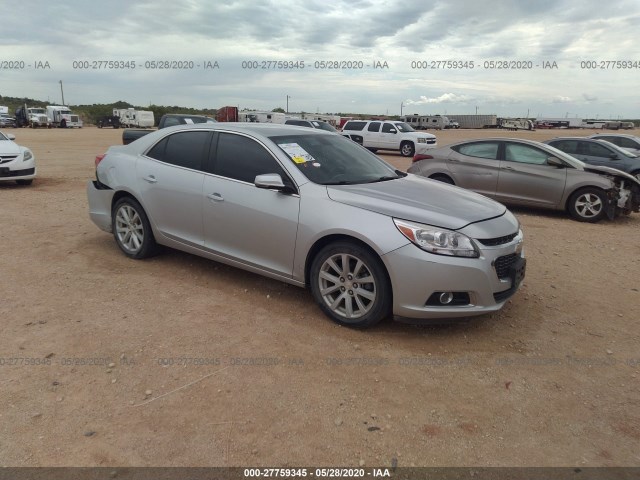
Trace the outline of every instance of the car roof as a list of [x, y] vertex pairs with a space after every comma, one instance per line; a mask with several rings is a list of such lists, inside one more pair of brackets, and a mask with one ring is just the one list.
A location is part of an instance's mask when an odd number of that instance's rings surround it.
[[636, 139], [640, 138], [640, 137], [633, 135], [629, 134], [605, 133], [597, 133], [592, 135], [589, 137], [601, 136], [622, 137], [630, 138], [632, 139]]

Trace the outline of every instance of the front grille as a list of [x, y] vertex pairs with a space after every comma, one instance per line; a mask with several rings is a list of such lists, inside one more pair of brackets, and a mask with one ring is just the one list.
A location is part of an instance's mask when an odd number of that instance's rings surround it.
[[11, 162], [17, 158], [17, 155], [13, 156], [0, 156], [0, 164], [5, 163]]
[[427, 139], [427, 144], [434, 144], [436, 143], [436, 139]]
[[510, 277], [509, 273], [511, 267], [519, 258], [518, 254], [515, 253], [499, 257], [494, 261], [494, 267], [498, 278], [502, 279], [506, 279]]
[[71, 121], [72, 122], [77, 123], [79, 118], [78, 116], [72, 116], [70, 117]]
[[505, 236], [488, 239], [478, 239], [479, 242], [486, 246], [497, 246], [509, 243], [519, 234], [516, 232]]

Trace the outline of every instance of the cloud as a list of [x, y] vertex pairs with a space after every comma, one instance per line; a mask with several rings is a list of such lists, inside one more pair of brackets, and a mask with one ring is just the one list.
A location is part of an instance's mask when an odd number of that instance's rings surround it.
[[434, 104], [457, 103], [463, 103], [465, 104], [470, 102], [474, 99], [472, 97], [465, 95], [460, 95], [453, 93], [445, 93], [437, 97], [430, 98], [426, 96], [420, 96], [420, 100], [415, 100], [409, 99], [405, 101], [405, 105], [415, 105]]
[[562, 96], [556, 96], [554, 97], [553, 98], [552, 103], [570, 103], [573, 101], [570, 97]]
[[582, 95], [586, 102], [594, 102], [598, 100], [598, 98], [597, 96], [586, 93], [583, 93]]

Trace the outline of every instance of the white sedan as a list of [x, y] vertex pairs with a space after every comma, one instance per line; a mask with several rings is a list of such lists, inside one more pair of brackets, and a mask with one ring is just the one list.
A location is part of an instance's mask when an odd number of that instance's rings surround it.
[[36, 176], [36, 167], [35, 158], [32, 152], [27, 148], [19, 145], [14, 142], [15, 136], [11, 134], [5, 134], [0, 131], [0, 182], [7, 181], [15, 181], [20, 185], [30, 185]]

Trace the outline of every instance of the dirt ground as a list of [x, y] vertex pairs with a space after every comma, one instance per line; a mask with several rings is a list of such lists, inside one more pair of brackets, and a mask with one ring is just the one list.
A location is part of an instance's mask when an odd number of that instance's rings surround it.
[[[528, 268], [524, 285], [500, 313], [448, 326], [415, 327], [389, 321], [363, 332], [337, 326], [320, 313], [308, 291], [173, 250], [147, 261], [132, 261], [121, 254], [112, 238], [89, 221], [85, 188], [94, 171], [94, 157], [120, 141], [122, 130], [87, 128], [79, 130], [7, 130], [35, 152], [39, 177], [31, 187], [0, 186], [0, 466], [392, 466], [611, 466], [640, 466], [640, 321], [639, 317], [640, 214], [592, 225], [579, 223], [560, 213], [514, 209], [523, 225]], [[494, 131], [457, 130], [436, 133], [440, 146], [459, 139], [497, 135]], [[536, 139], [555, 137], [556, 131], [497, 133]], [[410, 161], [396, 155], [384, 157], [405, 170]]]

